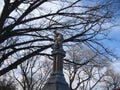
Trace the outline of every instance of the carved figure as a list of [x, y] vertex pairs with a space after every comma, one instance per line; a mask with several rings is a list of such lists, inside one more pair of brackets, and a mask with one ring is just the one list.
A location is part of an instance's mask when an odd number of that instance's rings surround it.
[[55, 49], [63, 49], [63, 48], [62, 44], [64, 39], [62, 34], [56, 32], [56, 31], [52, 32], [55, 34], [54, 39], [54, 44], [52, 48]]

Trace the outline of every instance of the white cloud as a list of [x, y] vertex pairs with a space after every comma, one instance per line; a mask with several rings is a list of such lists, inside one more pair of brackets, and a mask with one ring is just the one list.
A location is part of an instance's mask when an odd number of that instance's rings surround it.
[[120, 73], [120, 60], [118, 60], [114, 61], [111, 65], [113, 67], [111, 67], [116, 73]]
[[1, 6], [0, 12], [0, 16], [3, 8], [4, 3], [3, 0], [0, 0], [0, 8]]

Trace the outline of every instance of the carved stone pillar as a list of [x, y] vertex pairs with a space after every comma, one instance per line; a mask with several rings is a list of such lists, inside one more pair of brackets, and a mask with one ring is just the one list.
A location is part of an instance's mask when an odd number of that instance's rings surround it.
[[[59, 40], [58, 41], [54, 41], [56, 42], [52, 48], [53, 48], [53, 51], [51, 52], [53, 57], [53, 72], [45, 85], [42, 90], [70, 90], [66, 81], [64, 77], [63, 70], [63, 60], [65, 56], [65, 52], [62, 47], [62, 44], [58, 42], [61, 41], [59, 37]], [[59, 35], [57, 32], [57, 36], [60, 36], [62, 34]], [[55, 38], [57, 38], [56, 36]]]
[[54, 50], [52, 51], [52, 55], [54, 59], [52, 60], [54, 60], [53, 65], [53, 73], [59, 72], [57, 73], [63, 73], [63, 59], [65, 56], [65, 52], [66, 51], [62, 50], [57, 49], [59, 50]]

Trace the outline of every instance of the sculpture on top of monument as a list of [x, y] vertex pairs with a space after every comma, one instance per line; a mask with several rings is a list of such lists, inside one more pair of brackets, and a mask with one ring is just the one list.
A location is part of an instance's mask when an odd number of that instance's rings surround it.
[[63, 48], [62, 44], [64, 39], [62, 34], [55, 31], [52, 32], [55, 34], [54, 37], [54, 44], [52, 48], [54, 49], [58, 49], [63, 50]]

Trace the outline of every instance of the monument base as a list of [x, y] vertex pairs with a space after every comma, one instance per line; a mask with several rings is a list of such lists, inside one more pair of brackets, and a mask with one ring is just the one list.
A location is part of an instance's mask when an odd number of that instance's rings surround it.
[[66, 81], [65, 80], [64, 76], [62, 72], [56, 72], [52, 74], [51, 75], [47, 82], [43, 88], [42, 90], [70, 90]]

